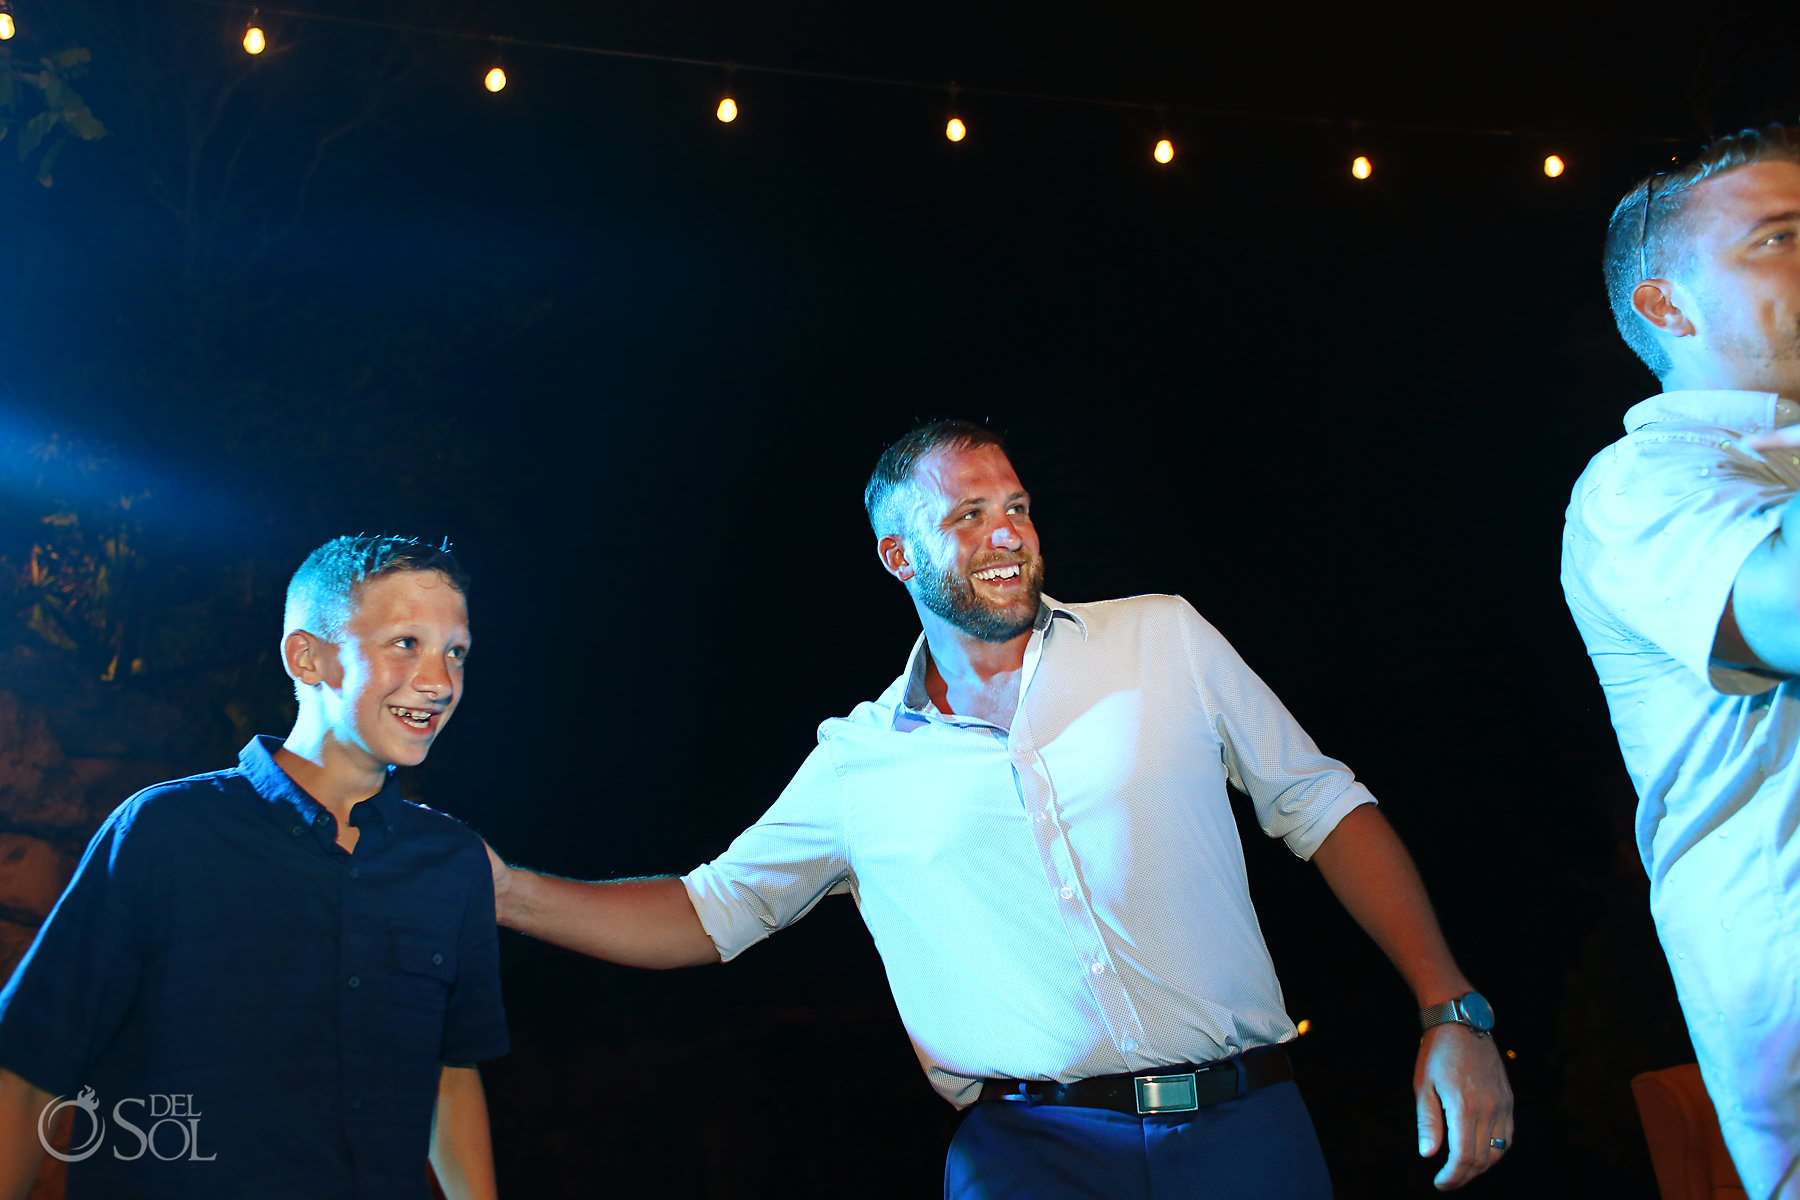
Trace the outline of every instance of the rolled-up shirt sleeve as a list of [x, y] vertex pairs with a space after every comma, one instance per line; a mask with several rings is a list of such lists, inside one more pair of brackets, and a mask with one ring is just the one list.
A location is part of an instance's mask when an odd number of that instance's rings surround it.
[[729, 961], [751, 946], [801, 918], [826, 895], [847, 890], [848, 862], [840, 778], [827, 744], [821, 743], [811, 752], [776, 802], [757, 822], [737, 837], [722, 855], [682, 878], [691, 902], [722, 961]]
[[1218, 631], [1187, 604], [1183, 632], [1197, 686], [1222, 746], [1229, 782], [1250, 796], [1260, 826], [1268, 836], [1281, 839], [1295, 855], [1308, 860], [1348, 812], [1376, 800], [1344, 763], [1321, 752], [1296, 719]]

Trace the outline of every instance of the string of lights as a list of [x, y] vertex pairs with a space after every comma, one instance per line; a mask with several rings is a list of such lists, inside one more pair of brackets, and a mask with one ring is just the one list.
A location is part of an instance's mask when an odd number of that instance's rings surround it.
[[[959, 94], [1055, 105], [1093, 107], [1150, 113], [1165, 123], [1169, 114], [1212, 121], [1276, 123], [1346, 129], [1528, 140], [1558, 147], [1579, 137], [1564, 131], [1463, 126], [1411, 121], [1371, 121], [1335, 116], [1221, 108], [1214, 106], [1064, 94], [705, 58], [505, 35], [269, 5], [248, 6], [228, 0], [189, 0], [195, 4], [248, 14], [240, 42], [245, 53], [256, 57], [272, 46], [264, 15], [286, 21], [362, 28], [495, 46], [496, 50], [479, 79], [486, 92], [498, 94], [509, 85], [508, 71], [499, 60], [500, 48], [660, 63], [722, 72], [728, 82], [713, 111], [719, 123], [730, 125], [742, 114], [741, 100], [728, 88], [733, 74], [759, 74], [872, 87], [944, 93], [952, 105], [943, 129], [945, 140], [958, 145], [970, 138], [971, 126], [956, 104]], [[1154, 163], [1166, 167], [1177, 159], [1177, 142], [1165, 128], [1153, 141], [1149, 153]], [[1357, 182], [1374, 178], [1377, 163], [1361, 148], [1351, 157], [1348, 172]], [[1553, 151], [1541, 159], [1542, 174], [1548, 179], [1562, 179], [1571, 167], [1563, 153]], [[1674, 144], [1684, 139], [1666, 136], [1610, 134], [1607, 141]], [[0, 0], [0, 41], [15, 36], [16, 28], [8, 0]]]

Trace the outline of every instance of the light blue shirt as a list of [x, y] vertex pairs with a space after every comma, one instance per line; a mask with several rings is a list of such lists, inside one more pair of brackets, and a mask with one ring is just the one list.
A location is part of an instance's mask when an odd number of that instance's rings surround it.
[[[1575, 485], [1566, 518], [1562, 563], [1564, 593], [1605, 692], [1625, 762], [1639, 794], [1638, 847], [1655, 892], [1684, 853], [1745, 805], [1764, 786], [1770, 772], [1791, 770], [1800, 710], [1793, 710], [1790, 684], [1766, 674], [1736, 669], [1711, 660], [1716, 631], [1739, 569], [1752, 551], [1779, 527], [1782, 507], [1800, 485], [1800, 467], [1789, 454], [1766, 458], [1742, 446], [1743, 438], [1794, 422], [1800, 411], [1771, 393], [1689, 391], [1660, 394], [1633, 407], [1625, 416], [1626, 437], [1597, 454]], [[1790, 775], [1771, 789], [1795, 795], [1795, 778]]]
[[1567, 513], [1562, 560], [1562, 587], [1607, 699], [1624, 760], [1638, 794], [1637, 845], [1651, 883], [1651, 906], [1704, 1075], [1732, 1155], [1751, 1196], [1769, 1196], [1800, 1155], [1800, 821], [1800, 702], [1795, 680], [1723, 665], [1711, 659], [1717, 629], [1739, 570], [1752, 551], [1780, 526], [1782, 508], [1800, 486], [1800, 452], [1755, 453], [1742, 446], [1743, 438], [1800, 420], [1800, 407], [1771, 393], [1679, 390], [1644, 400], [1625, 415], [1626, 437], [1597, 454], [1576, 484]]
[[1308, 858], [1345, 814], [1373, 798], [1340, 762], [1325, 756], [1218, 632], [1179, 597], [1147, 596], [1093, 604], [1045, 603], [1024, 654], [1020, 702], [1009, 732], [981, 719], [940, 713], [925, 695], [925, 639], [916, 643], [905, 671], [878, 699], [819, 726], [818, 744], [774, 806], [721, 856], [683, 879], [703, 925], [726, 960], [801, 917], [828, 893], [849, 891], [877, 945], [902, 1019], [934, 1087], [959, 1107], [974, 1102], [981, 1078], [1075, 1079], [1221, 1057], [1295, 1036], [1251, 902], [1227, 782], [1249, 793], [1260, 825]]

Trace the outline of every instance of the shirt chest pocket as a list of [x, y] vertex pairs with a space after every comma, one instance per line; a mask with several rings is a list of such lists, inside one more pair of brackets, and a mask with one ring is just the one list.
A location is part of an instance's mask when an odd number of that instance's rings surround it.
[[441, 1002], [456, 978], [456, 946], [449, 937], [396, 927], [391, 934], [393, 960], [400, 990], [403, 996], [425, 999], [435, 996]]

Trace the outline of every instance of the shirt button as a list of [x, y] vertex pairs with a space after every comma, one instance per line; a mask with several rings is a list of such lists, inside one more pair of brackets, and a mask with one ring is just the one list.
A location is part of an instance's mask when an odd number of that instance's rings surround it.
[[1096, 962], [1091, 964], [1090, 969], [1093, 974], [1098, 975], [1104, 972], [1105, 968], [1104, 963]]
[[300, 836], [303, 831], [303, 826], [299, 825], [296, 825], [291, 828], [291, 836]]
[[360, 872], [358, 866], [352, 865], [349, 869], [349, 875], [351, 879], [358, 879], [360, 876]]
[[443, 957], [441, 953], [434, 953], [432, 956], [432, 961], [434, 965], [441, 965], [443, 961]]
[[1072, 899], [1074, 893], [1071, 887], [1066, 886], [1060, 889], [1060, 896], [1066, 900]]
[[356, 989], [360, 987], [360, 977], [352, 975], [347, 981], [348, 987], [352, 989]]
[[1135, 1038], [1127, 1038], [1123, 1043], [1123, 1048], [1128, 1054], [1136, 1051], [1138, 1047], [1138, 1043]]

